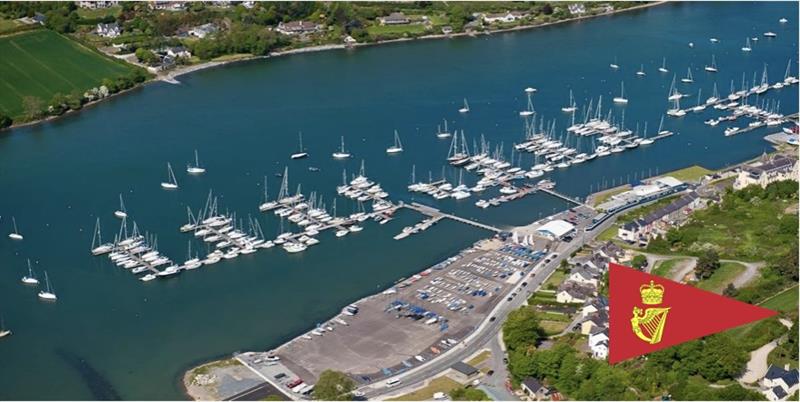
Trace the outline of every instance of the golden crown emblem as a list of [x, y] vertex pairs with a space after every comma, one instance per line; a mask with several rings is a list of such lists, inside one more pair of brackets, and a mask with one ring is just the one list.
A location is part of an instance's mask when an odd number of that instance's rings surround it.
[[640, 286], [640, 291], [641, 295], [642, 303], [646, 305], [654, 305], [661, 304], [665, 290], [663, 286], [659, 284], [655, 284], [652, 279], [648, 285], [644, 285]]

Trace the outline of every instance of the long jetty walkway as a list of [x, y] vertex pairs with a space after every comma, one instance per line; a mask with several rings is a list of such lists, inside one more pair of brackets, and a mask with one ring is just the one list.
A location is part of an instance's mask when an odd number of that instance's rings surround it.
[[539, 191], [546, 193], [579, 206], [585, 206], [591, 208], [592, 207], [582, 202], [575, 198], [570, 197], [566, 195], [555, 191], [550, 189], [543, 188], [539, 188]]
[[503, 230], [499, 228], [454, 215], [445, 213], [435, 208], [414, 202], [407, 204], [401, 202], [399, 206], [414, 210], [421, 213], [432, 217], [437, 220], [445, 218], [449, 219], [483, 229], [499, 233], [503, 232]]

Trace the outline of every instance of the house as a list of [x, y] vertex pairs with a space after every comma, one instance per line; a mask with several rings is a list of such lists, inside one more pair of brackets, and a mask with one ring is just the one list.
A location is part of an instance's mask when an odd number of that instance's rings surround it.
[[581, 310], [582, 317], [587, 317], [591, 314], [600, 311], [608, 311], [608, 299], [603, 296], [598, 296], [598, 298], [586, 303]]
[[612, 262], [618, 263], [625, 258], [625, 251], [621, 247], [614, 243], [610, 241], [608, 241], [597, 250], [597, 253], [604, 258], [605, 258]]
[[97, 35], [102, 37], [109, 38], [116, 38], [121, 34], [121, 30], [118, 24], [116, 23], [98, 23], [95, 31]]
[[581, 323], [581, 334], [588, 335], [596, 329], [608, 328], [609, 322], [609, 318], [607, 310], [600, 310], [600, 311], [593, 313], [588, 316], [586, 320]]
[[585, 5], [577, 3], [573, 3], [575, 4], [571, 4], [567, 7], [571, 15], [581, 15], [586, 13]]
[[595, 289], [588, 286], [582, 285], [573, 282], [565, 281], [559, 288], [556, 294], [556, 301], [559, 303], [584, 303], [595, 294]]
[[357, 40], [351, 36], [350, 35], [346, 35], [343, 40], [344, 43], [349, 46], [357, 43]]
[[576, 267], [571, 270], [570, 274], [566, 280], [570, 281], [585, 285], [589, 285], [597, 288], [598, 282], [598, 278], [597, 272], [584, 267]]
[[501, 22], [502, 23], [507, 23], [514, 22], [517, 18], [510, 12], [503, 13], [491, 13], [482, 15], [482, 19], [485, 23], [489, 24]]
[[91, 9], [100, 9], [109, 8], [118, 5], [120, 1], [75, 1], [76, 5], [80, 8]]
[[168, 47], [160, 50], [159, 53], [162, 53], [170, 57], [175, 58], [188, 58], [192, 56], [191, 52], [187, 48], [183, 46], [177, 46], [173, 47]]
[[605, 340], [591, 346], [590, 348], [592, 352], [592, 357], [599, 360], [603, 360], [607, 358], [609, 350], [608, 346], [608, 342], [609, 341]]
[[621, 226], [618, 230], [617, 236], [621, 239], [630, 243], [637, 243], [641, 245], [645, 245], [652, 239], [667, 232], [671, 228], [681, 226], [686, 220], [692, 211], [705, 206], [705, 202], [696, 192], [692, 191], [684, 195], [665, 206], [641, 218], [625, 224]]
[[402, 25], [410, 23], [410, 19], [403, 14], [405, 13], [399, 12], [393, 12], [386, 16], [377, 18], [381, 26], [382, 25]]
[[470, 365], [460, 361], [453, 364], [450, 368], [450, 372], [449, 376], [458, 382], [465, 384], [469, 382], [476, 377], [479, 373], [478, 369]]
[[588, 342], [589, 346], [593, 346], [601, 342], [609, 342], [608, 332], [608, 328], [597, 328], [590, 333], [588, 338]]
[[734, 189], [739, 190], [751, 185], [758, 185], [764, 188], [771, 183], [784, 180], [798, 180], [798, 162], [796, 158], [784, 155], [777, 155], [770, 158], [764, 156], [758, 161], [743, 167], [739, 170], [733, 185]]
[[597, 9], [602, 13], [611, 13], [614, 11], [614, 7], [612, 4], [608, 3], [604, 3], [599, 5], [598, 4]]
[[171, 11], [183, 11], [186, 7], [186, 2], [178, 1], [168, 1], [152, 0], [148, 2], [150, 8], [154, 10]]
[[218, 31], [218, 27], [213, 23], [208, 23], [192, 28], [187, 32], [191, 36], [199, 38], [204, 38]]
[[256, 2], [254, 1], [244, 1], [240, 4], [244, 7], [248, 9], [251, 9], [255, 7]]
[[309, 21], [290, 21], [292, 22], [285, 23], [281, 22], [276, 29], [279, 33], [286, 35], [300, 35], [305, 34], [314, 33], [320, 30], [322, 26]]
[[44, 25], [46, 21], [46, 16], [43, 14], [39, 12], [36, 12], [32, 18], [34, 22], [40, 24], [40, 25]]
[[453, 32], [453, 28], [451, 26], [447, 25], [442, 27], [441, 30], [444, 35], [448, 35], [452, 33]]
[[523, 393], [534, 400], [545, 400], [550, 394], [550, 390], [541, 383], [538, 379], [531, 377], [527, 377], [522, 381], [520, 385]]
[[465, 24], [464, 27], [465, 32], [468, 32], [478, 30], [483, 28], [482, 21], [482, 19], [475, 19]]
[[767, 389], [763, 392], [767, 398], [774, 401], [784, 399], [789, 395], [794, 394], [798, 389], [798, 369], [789, 369], [788, 365], [783, 368], [771, 364], [761, 382], [762, 387]]

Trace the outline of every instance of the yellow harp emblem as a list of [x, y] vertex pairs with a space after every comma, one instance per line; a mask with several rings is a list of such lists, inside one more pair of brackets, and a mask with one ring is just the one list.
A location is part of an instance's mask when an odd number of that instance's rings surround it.
[[[634, 306], [631, 321], [633, 331], [637, 337], [648, 343], [653, 344], [659, 343], [662, 337], [669, 307], [651, 307], [644, 309]], [[664, 286], [655, 284], [651, 279], [649, 285], [642, 285], [640, 288], [642, 303], [646, 305], [658, 305], [662, 303], [664, 292]]]

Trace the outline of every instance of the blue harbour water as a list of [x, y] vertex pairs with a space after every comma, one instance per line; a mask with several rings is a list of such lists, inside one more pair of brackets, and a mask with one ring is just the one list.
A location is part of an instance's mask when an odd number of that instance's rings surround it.
[[[330, 232], [320, 236], [321, 244], [295, 256], [274, 248], [183, 274], [176, 278], [143, 283], [105, 259], [88, 254], [95, 218], [100, 216], [104, 237], [111, 239], [120, 222], [112, 215], [123, 192], [130, 217], [144, 230], [157, 235], [160, 250], [177, 261], [183, 261], [191, 235], [179, 233], [187, 206], [200, 209], [210, 188], [220, 196], [220, 209], [258, 217], [268, 237], [278, 233], [279, 223], [272, 214], [259, 215], [263, 176], [268, 176], [273, 198], [281, 180], [274, 175], [288, 165], [291, 188], [302, 182], [304, 192], [317, 191], [330, 207], [344, 167], [354, 174], [363, 158], [368, 176], [380, 182], [394, 200], [413, 200], [405, 188], [415, 163], [418, 179], [440, 178], [450, 141], [435, 138], [436, 125], [447, 118], [451, 129], [464, 130], [470, 144], [482, 133], [493, 145], [503, 143], [507, 157], [513, 143], [522, 140], [522, 122], [517, 112], [525, 107], [524, 87], [536, 86], [535, 108], [546, 120], [555, 119], [560, 133], [570, 124], [561, 109], [573, 89], [579, 106], [602, 95], [604, 108], [622, 111], [611, 103], [623, 80], [630, 103], [625, 109], [627, 127], [648, 121], [651, 136], [668, 106], [666, 96], [674, 72], [680, 78], [691, 65], [696, 83], [679, 86], [693, 105], [699, 87], [708, 98], [714, 81], [725, 96], [733, 79], [738, 89], [743, 72], [749, 80], [767, 64], [771, 83], [783, 77], [789, 58], [797, 59], [798, 3], [676, 3], [529, 31], [457, 39], [413, 42], [291, 56], [231, 65], [181, 77], [182, 85], [154, 83], [60, 120], [0, 134], [0, 312], [15, 335], [0, 340], [0, 399], [182, 399], [180, 375], [194, 364], [239, 350], [272, 348], [334, 314], [343, 306], [447, 257], [489, 233], [453, 222], [444, 222], [422, 234], [396, 242], [391, 237], [421, 216], [405, 210], [386, 226], [368, 222], [363, 232], [336, 239]], [[716, 169], [760, 154], [769, 148], [762, 130], [725, 138], [722, 125], [712, 129], [701, 122], [720, 113], [711, 109], [702, 114], [666, 120], [665, 126], [678, 134], [651, 145], [551, 173], [560, 191], [582, 197], [602, 182], [672, 170], [694, 164]], [[475, 208], [476, 199], [436, 201], [420, 195], [412, 198], [457, 214], [504, 227], [528, 223], [568, 205], [542, 193], [496, 208]], [[37, 290], [19, 284], [29, 257], [39, 275], [46, 269], [60, 300], [49, 305], [36, 299]], [[797, 86], [768, 92], [765, 98], [779, 101], [784, 114], [797, 112]], [[184, 169], [196, 147], [208, 173], [189, 177]], [[167, 161], [175, 167], [180, 190], [164, 191], [158, 184], [165, 179]], [[342, 134], [355, 158], [342, 162], [330, 158]], [[311, 158], [291, 162], [300, 130]], [[396, 128], [406, 151], [396, 156], [385, 155]], [[15, 216], [24, 241], [14, 243], [4, 235], [11, 230], [11, 216]], [[740, 51], [746, 36], [759, 36], [750, 55]], [[702, 70], [714, 53], [720, 72], [711, 75]], [[338, 213], [351, 213], [353, 205], [339, 198]], [[472, 109], [466, 116], [456, 112], [466, 96]], [[667, 58], [668, 75], [657, 72], [663, 56]], [[447, 179], [457, 181], [457, 170], [446, 168]], [[777, 32], [777, 39], [763, 38], [765, 31]], [[634, 76], [642, 63], [648, 76]], [[524, 154], [522, 164], [530, 167], [533, 158]], [[469, 185], [477, 179], [471, 174], [463, 175]], [[608, 68], [616, 56], [619, 71]]]

